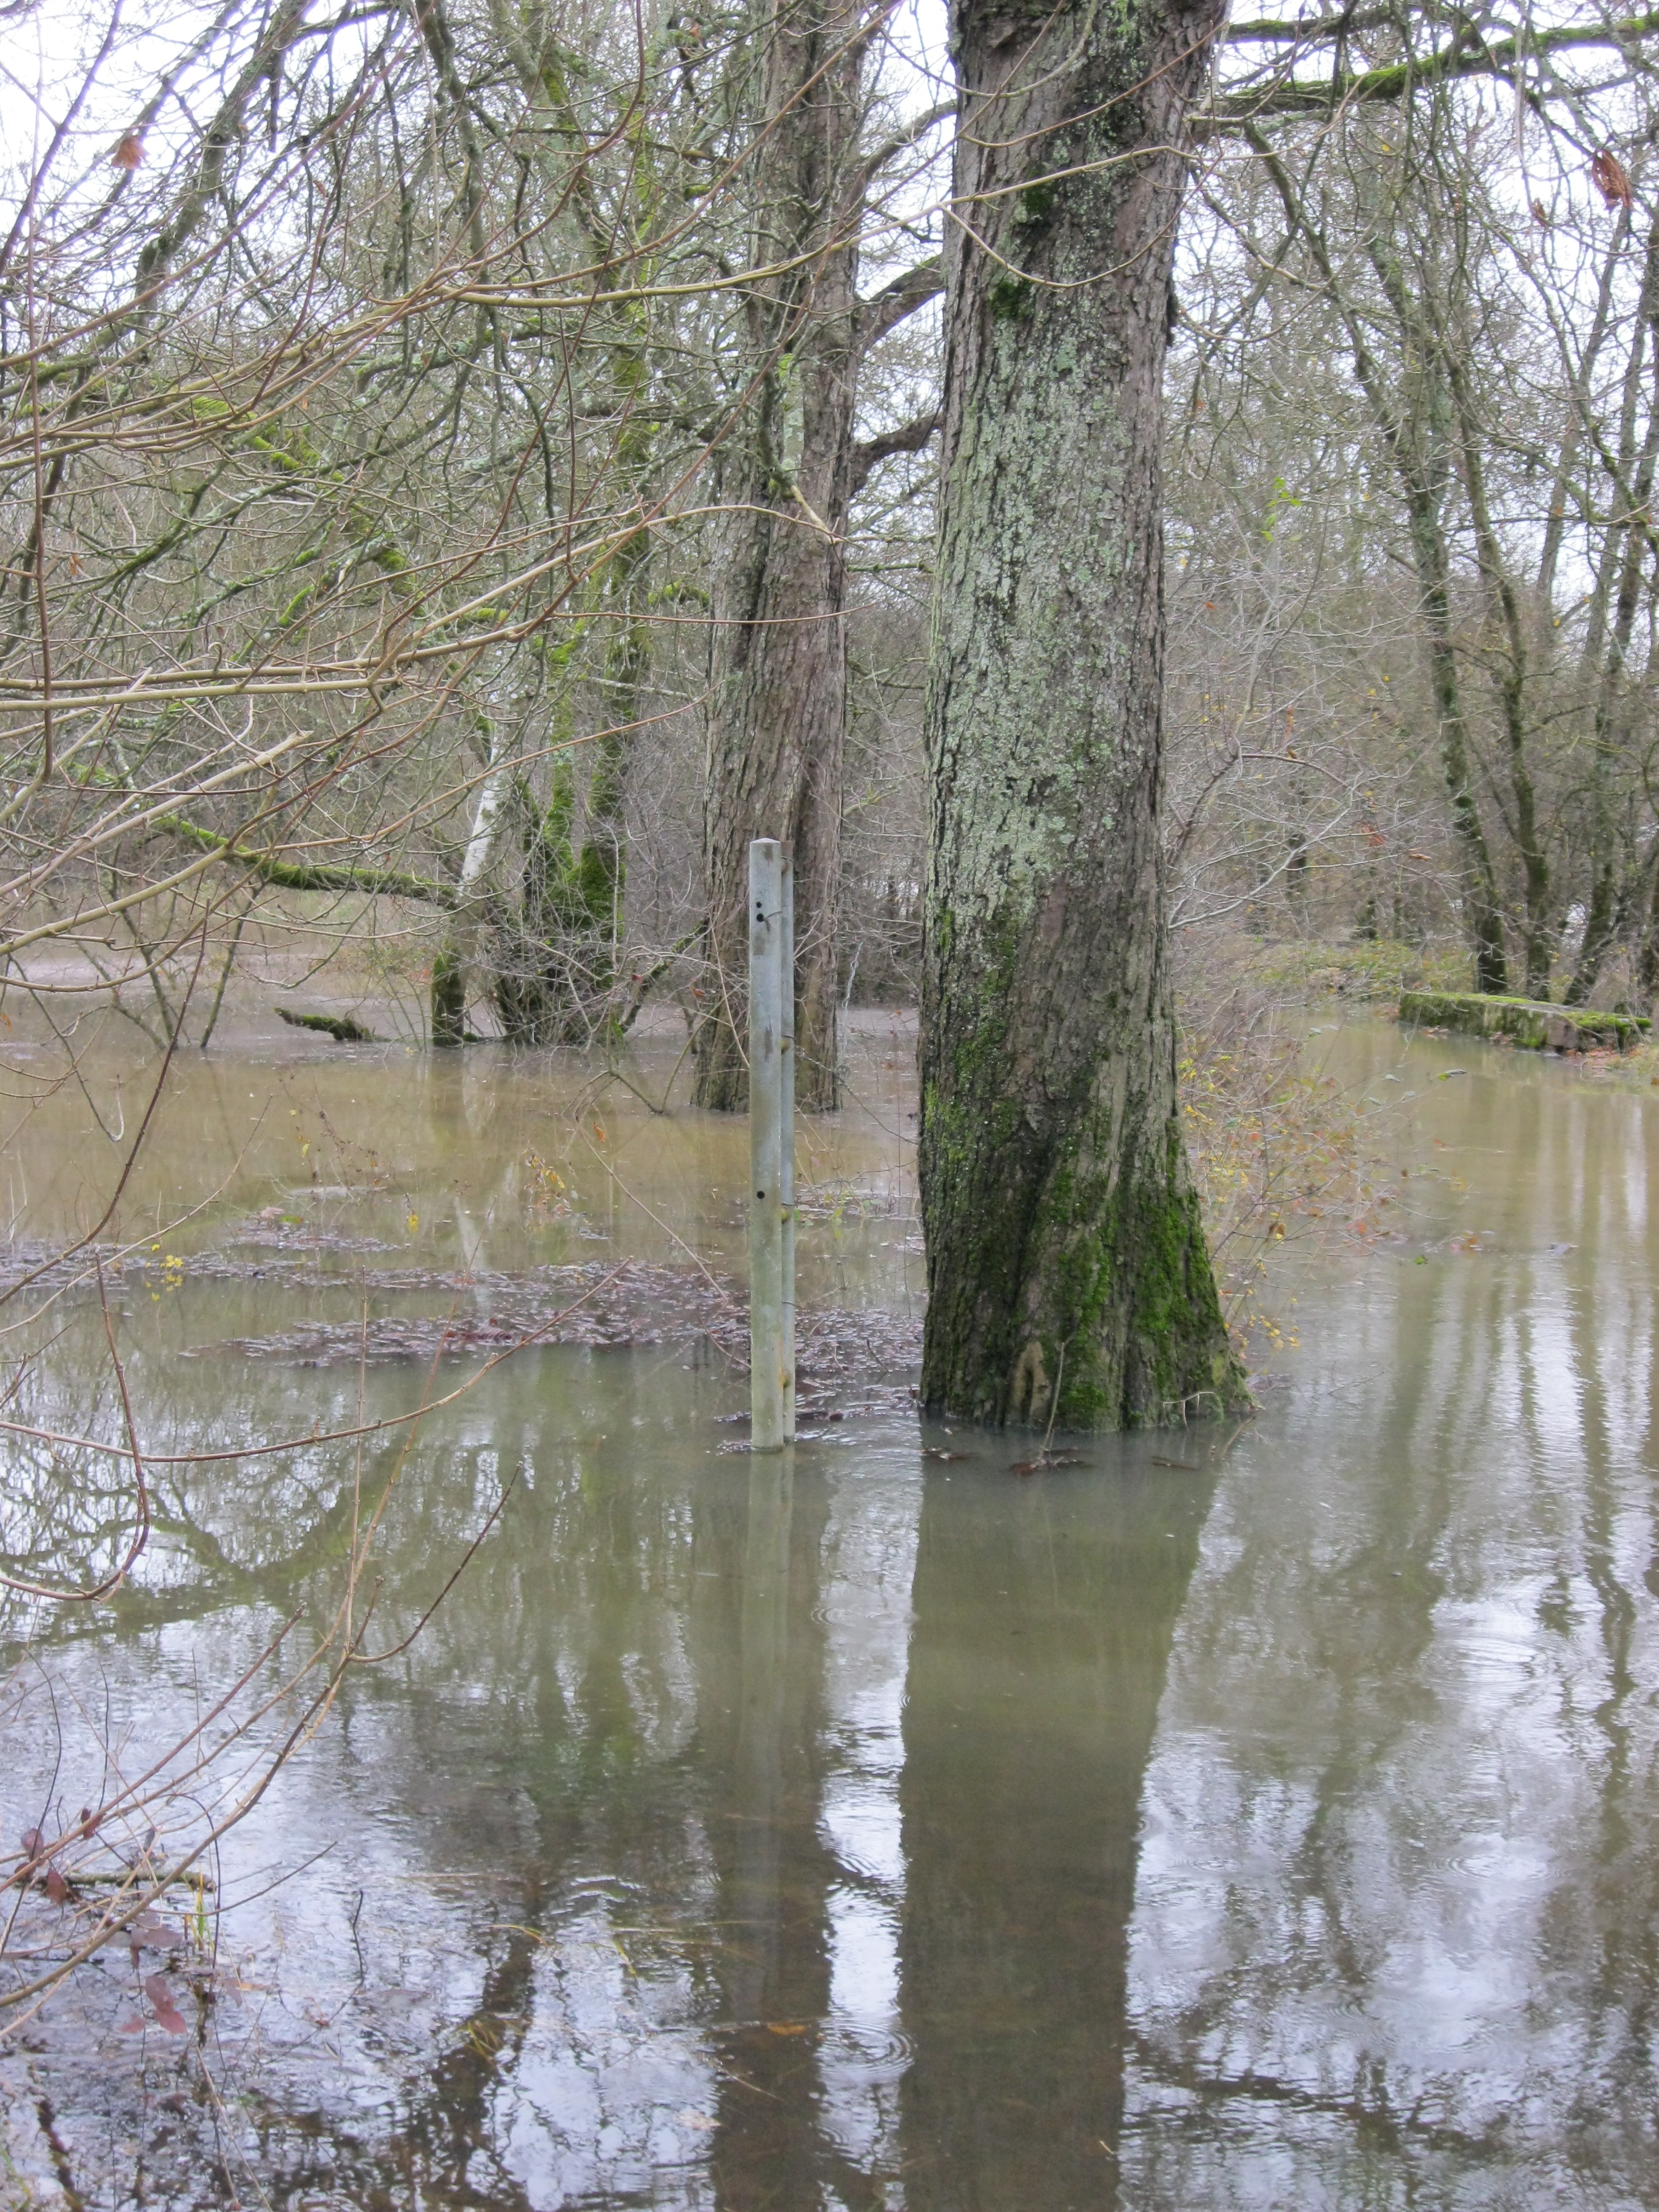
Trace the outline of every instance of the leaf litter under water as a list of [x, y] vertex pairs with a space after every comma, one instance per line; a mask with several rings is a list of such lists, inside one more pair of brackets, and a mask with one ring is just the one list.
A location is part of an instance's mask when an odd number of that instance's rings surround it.
[[[455, 1273], [416, 1267], [370, 1270], [352, 1279], [351, 1287], [368, 1296], [440, 1297], [442, 1311], [303, 1322], [293, 1328], [191, 1347], [186, 1357], [214, 1358], [226, 1353], [310, 1368], [489, 1357], [541, 1345], [625, 1350], [708, 1345], [738, 1372], [747, 1367], [748, 1321], [740, 1285], [707, 1272], [630, 1260], [544, 1267], [520, 1273]], [[921, 1317], [883, 1309], [805, 1310], [799, 1318], [799, 1372], [802, 1410], [811, 1410], [828, 1387], [910, 1375], [920, 1360]]]

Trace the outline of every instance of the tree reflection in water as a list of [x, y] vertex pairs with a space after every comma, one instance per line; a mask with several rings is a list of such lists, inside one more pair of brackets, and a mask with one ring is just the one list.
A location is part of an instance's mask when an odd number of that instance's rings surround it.
[[[377, 1621], [409, 1626], [507, 1472], [522, 1470], [501, 1527], [398, 1668], [350, 1678], [336, 1717], [224, 1852], [219, 1990], [203, 2039], [122, 2038], [125, 1959], [102, 1965], [26, 2060], [89, 2202], [209, 2207], [233, 2191], [286, 2206], [686, 2207], [688, 2212], [996, 2212], [1027, 2203], [1183, 2212], [1292, 2203], [1656, 2203], [1659, 1528], [1651, 1488], [1659, 1232], [1648, 1212], [1650, 1100], [1594, 1092], [1570, 1070], [1513, 1064], [1431, 1085], [1449, 1048], [1368, 1030], [1352, 1048], [1404, 1073], [1417, 1142], [1468, 1187], [1425, 1181], [1411, 1237], [1333, 1271], [1298, 1376], [1222, 1460], [1212, 1432], [1103, 1444], [1078, 1466], [1018, 1481], [1006, 1440], [937, 1436], [924, 1459], [914, 1420], [879, 1415], [775, 1462], [721, 1449], [743, 1382], [678, 1350], [528, 1353], [422, 1433], [388, 1508]], [[181, 1470], [161, 1487], [165, 1533], [105, 1640], [66, 1627], [36, 1647], [64, 1715], [93, 1715], [123, 1753], [188, 1718], [201, 1681], [229, 1679], [288, 1610], [325, 1606], [352, 1505], [337, 1458], [310, 1447], [276, 1466]], [[250, 1281], [191, 1283], [187, 1267], [132, 1369], [152, 1447], [354, 1417], [356, 1376], [249, 1366], [172, 1358], [179, 1343], [270, 1328], [288, 1293]], [[83, 1778], [47, 1733], [12, 1732], [0, 1814], [15, 1836], [51, 1788], [77, 1804]], [[66, 1427], [93, 1398], [73, 1316], [47, 1373]], [[877, 1248], [854, 1224], [834, 1296], [849, 1306]], [[407, 1376], [370, 1369], [367, 1412], [399, 1401]], [[363, 1496], [379, 1496], [391, 1459], [368, 1452]], [[53, 1539], [47, 1490], [24, 1545]]]

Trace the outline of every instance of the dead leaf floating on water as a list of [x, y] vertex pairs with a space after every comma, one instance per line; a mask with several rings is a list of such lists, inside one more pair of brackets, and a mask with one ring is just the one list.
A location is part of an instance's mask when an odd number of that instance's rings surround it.
[[186, 1941], [184, 1931], [147, 1911], [128, 1929], [127, 1938], [135, 1965], [141, 1949], [170, 1952], [183, 1949]]
[[187, 2023], [175, 2004], [163, 1975], [157, 1972], [146, 1977], [143, 1986], [151, 2002], [158, 2023], [167, 2033], [180, 2034], [187, 2033]]

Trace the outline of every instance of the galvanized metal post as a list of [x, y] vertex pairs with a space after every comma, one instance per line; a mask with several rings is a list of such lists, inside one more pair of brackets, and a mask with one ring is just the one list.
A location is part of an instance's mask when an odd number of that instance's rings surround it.
[[750, 1242], [751, 1448], [758, 1452], [781, 1449], [794, 1434], [793, 1167], [793, 897], [787, 863], [778, 841], [762, 838], [750, 846], [749, 1074], [751, 1169]]

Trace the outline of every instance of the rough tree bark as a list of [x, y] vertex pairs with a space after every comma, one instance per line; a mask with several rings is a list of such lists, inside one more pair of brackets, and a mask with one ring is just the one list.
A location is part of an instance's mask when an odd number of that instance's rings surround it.
[[875, 22], [858, 0], [775, 0], [767, 26], [760, 111], [772, 121], [757, 160], [758, 217], [752, 250], [757, 267], [793, 262], [788, 273], [757, 283], [747, 302], [746, 373], [750, 390], [743, 421], [725, 456], [720, 493], [731, 513], [720, 566], [705, 792], [704, 873], [714, 984], [696, 1041], [696, 1103], [718, 1110], [742, 1110], [748, 1100], [742, 993], [746, 959], [747, 849], [755, 836], [777, 836], [793, 849], [795, 888], [797, 1105], [827, 1111], [838, 1103], [838, 909], [846, 714], [846, 533], [853, 499], [877, 460], [921, 447], [935, 428], [931, 416], [865, 443], [854, 438], [858, 371], [869, 349], [942, 289], [936, 260], [902, 272], [868, 301], [857, 298], [859, 231], [871, 182], [935, 114], [872, 153], [860, 148], [866, 46]]
[[952, 35], [963, 95], [948, 298], [942, 530], [927, 708], [931, 823], [922, 1008], [921, 1176], [929, 1287], [921, 1395], [929, 1408], [989, 1421], [1112, 1427], [1170, 1419], [1198, 1401], [1212, 1411], [1242, 1396], [1185, 1157], [1179, 1113], [1161, 848], [1162, 387], [1184, 123], [1221, 11], [1212, 0], [1127, 0], [1109, 10], [956, 0]]
[[739, 997], [746, 954], [747, 845], [757, 836], [777, 836], [793, 850], [797, 927], [797, 1100], [808, 1110], [836, 1103], [837, 979], [835, 950], [845, 722], [844, 531], [850, 502], [855, 366], [855, 228], [847, 220], [864, 52], [858, 0], [777, 0], [765, 33], [760, 106], [771, 127], [757, 161], [757, 221], [752, 252], [759, 267], [813, 255], [787, 274], [757, 282], [746, 304], [746, 348], [755, 388], [724, 471], [720, 494], [731, 510], [719, 581], [705, 804], [705, 878], [714, 984], [696, 1045], [696, 1103], [716, 1109], [741, 1109], [748, 1097]]

